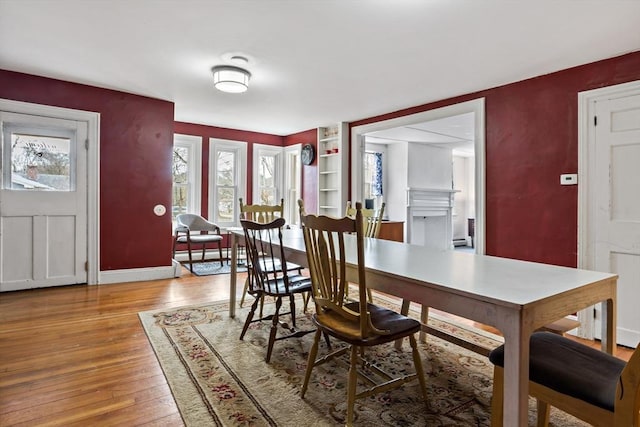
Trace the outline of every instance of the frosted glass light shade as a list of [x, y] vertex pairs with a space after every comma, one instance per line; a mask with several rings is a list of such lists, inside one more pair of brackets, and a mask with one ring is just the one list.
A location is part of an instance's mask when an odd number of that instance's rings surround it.
[[215, 88], [224, 92], [237, 93], [245, 92], [248, 88], [248, 86], [251, 75], [248, 71], [238, 67], [230, 66], [218, 66], [212, 68]]

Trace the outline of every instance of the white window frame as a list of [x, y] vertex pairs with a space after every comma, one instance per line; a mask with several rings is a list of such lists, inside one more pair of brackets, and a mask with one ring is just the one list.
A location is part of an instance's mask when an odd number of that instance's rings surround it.
[[[299, 226], [299, 217], [297, 200], [302, 198], [302, 173], [301, 152], [302, 144], [296, 144], [290, 146], [284, 147], [284, 173], [283, 196], [285, 203], [284, 216], [287, 224]], [[295, 165], [298, 177], [293, 176], [293, 168]], [[289, 204], [293, 201], [293, 205]]]
[[192, 184], [189, 187], [187, 209], [187, 213], [191, 213], [201, 215], [201, 207], [202, 171], [202, 137], [190, 135], [178, 134], [174, 134], [174, 141], [172, 145], [186, 148], [189, 152], [188, 163], [188, 182]]
[[235, 169], [236, 179], [234, 203], [234, 212], [239, 212], [239, 197], [246, 200], [247, 151], [247, 142], [213, 138], [209, 138], [209, 144], [210, 148], [209, 153], [209, 220], [221, 227], [235, 227], [239, 226], [239, 215], [235, 215], [232, 221], [221, 221], [217, 214], [218, 210], [214, 208], [218, 204], [216, 187], [217, 167], [216, 159], [218, 151], [232, 151], [236, 153], [236, 159]]
[[274, 198], [275, 204], [278, 204], [283, 195], [283, 151], [283, 147], [260, 144], [254, 144], [253, 147], [253, 194], [252, 204], [260, 204], [259, 196], [260, 192], [260, 178], [259, 174], [260, 168], [260, 158], [273, 156], [275, 159], [274, 181], [275, 191]]

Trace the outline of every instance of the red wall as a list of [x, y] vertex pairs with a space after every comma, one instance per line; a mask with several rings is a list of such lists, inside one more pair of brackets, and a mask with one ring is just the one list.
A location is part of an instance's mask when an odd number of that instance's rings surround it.
[[171, 265], [171, 240], [166, 237], [171, 235], [171, 216], [156, 217], [152, 210], [156, 204], [163, 204], [169, 209], [171, 205], [171, 158], [173, 139], [174, 103], [105, 89], [23, 74], [0, 70], [0, 98], [95, 112], [100, 113], [100, 270], [110, 270]]
[[317, 212], [318, 189], [317, 170], [317, 130], [315, 129], [310, 130], [290, 135], [284, 138], [284, 145], [287, 146], [298, 144], [309, 144], [313, 145], [316, 151], [316, 158], [311, 165], [302, 165], [302, 198], [304, 202], [306, 212], [313, 213]]
[[577, 263], [577, 186], [560, 186], [558, 177], [563, 173], [576, 173], [578, 169], [578, 92], [632, 81], [640, 79], [640, 51], [630, 54], [479, 92], [350, 123], [355, 126], [429, 110], [480, 97], [485, 97], [486, 119], [486, 254], [574, 267]]

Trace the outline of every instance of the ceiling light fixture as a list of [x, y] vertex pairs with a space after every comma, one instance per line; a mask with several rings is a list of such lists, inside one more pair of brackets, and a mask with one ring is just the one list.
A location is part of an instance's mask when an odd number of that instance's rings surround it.
[[245, 92], [248, 88], [249, 81], [251, 76], [250, 72], [242, 68], [224, 65], [225, 66], [216, 66], [212, 68], [215, 88], [224, 92], [235, 93], [240, 93]]

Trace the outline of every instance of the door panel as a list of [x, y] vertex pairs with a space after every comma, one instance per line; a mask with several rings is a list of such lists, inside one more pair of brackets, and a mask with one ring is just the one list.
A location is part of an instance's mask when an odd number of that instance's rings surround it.
[[2, 134], [2, 183], [0, 190], [0, 291], [4, 291], [87, 282], [86, 262], [88, 254], [87, 245], [87, 153], [85, 145], [89, 128], [86, 122], [13, 113], [1, 112]]
[[640, 301], [640, 192], [638, 188], [640, 179], [640, 94], [596, 102], [595, 106], [598, 122], [595, 132], [595, 203], [594, 269], [618, 274], [618, 343], [634, 347], [640, 342], [640, 312], [637, 308], [637, 301]]

